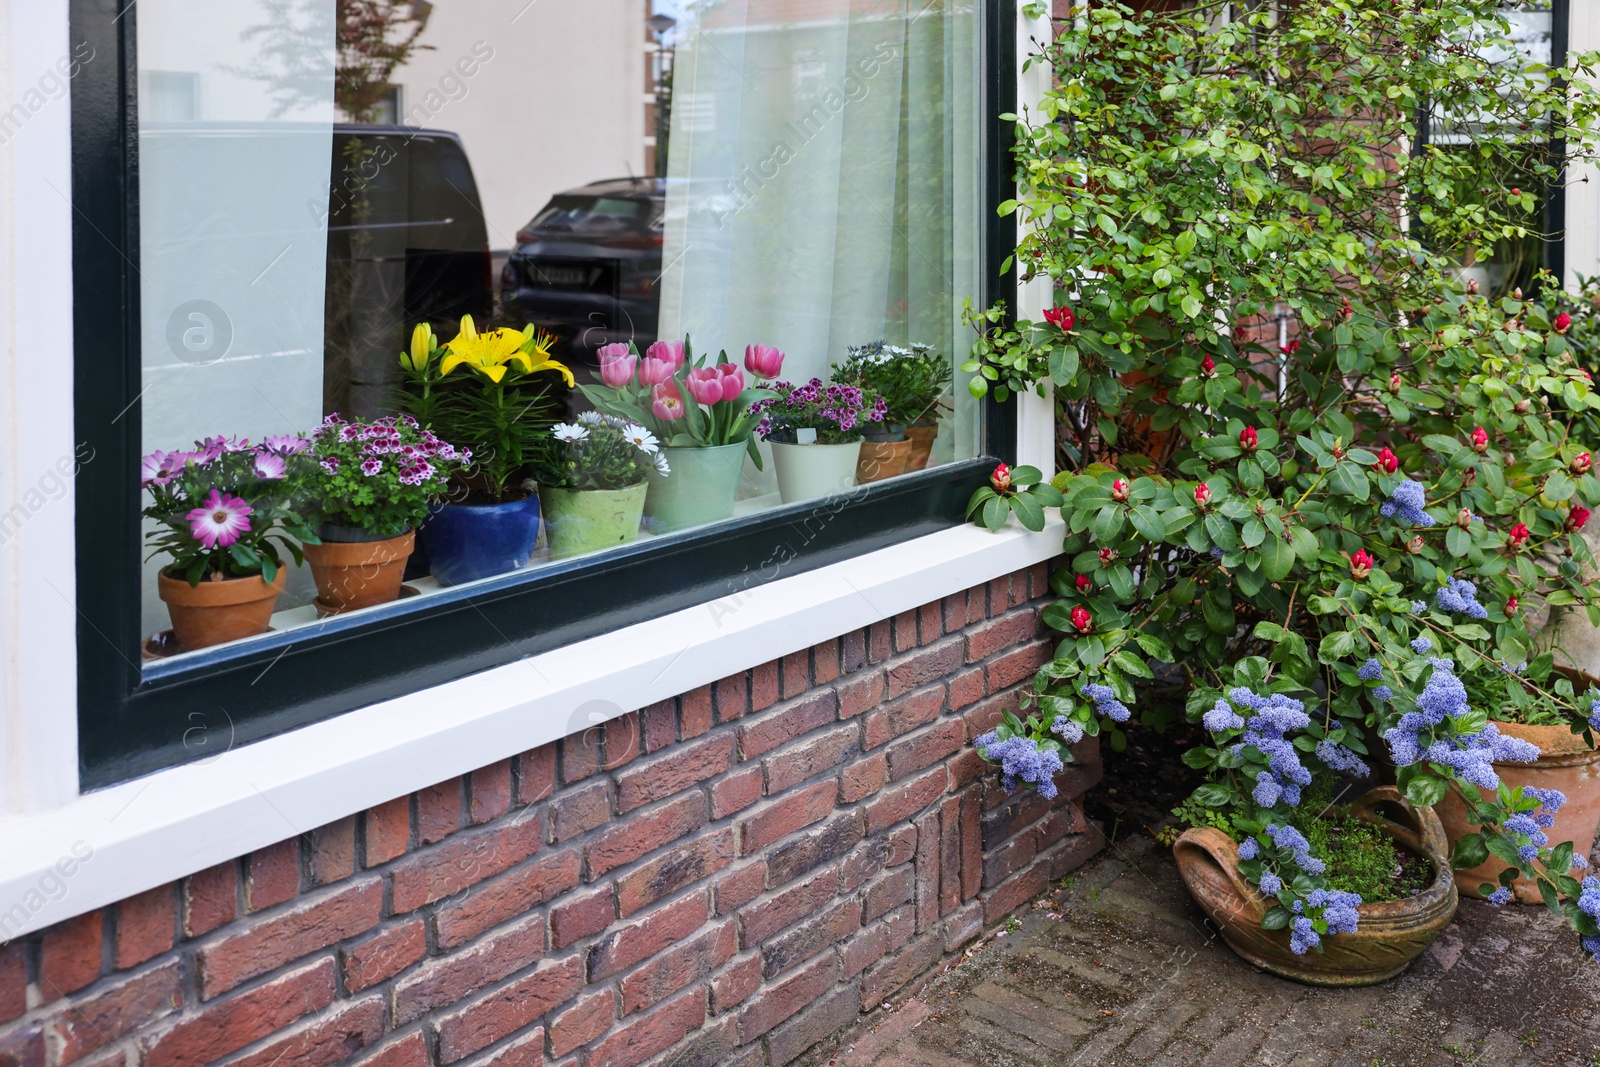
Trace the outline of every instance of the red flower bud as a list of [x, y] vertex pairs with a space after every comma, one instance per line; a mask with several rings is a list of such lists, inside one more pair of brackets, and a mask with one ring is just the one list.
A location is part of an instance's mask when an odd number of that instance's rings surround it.
[[1406, 549], [1409, 554], [1417, 555], [1421, 554], [1425, 546], [1425, 541], [1421, 535], [1417, 535], [1410, 539], [1406, 545]]
[[1073, 328], [1075, 321], [1075, 316], [1072, 308], [1063, 306], [1049, 309], [1043, 312], [1043, 316], [1047, 322], [1063, 331], [1068, 331]]
[[1011, 478], [1011, 470], [1006, 464], [1001, 463], [994, 470], [991, 476], [991, 485], [996, 492], [1005, 495], [1010, 493], [1012, 483]]
[[1401, 376], [1397, 373], [1391, 375], [1389, 382], [1389, 389], [1392, 394], [1397, 394], [1400, 390], [1402, 382]]
[[1480, 291], [1480, 284], [1477, 278], [1471, 278], [1467, 281], [1466, 288], [1467, 295], [1477, 295]]
[[1513, 595], [1506, 601], [1504, 609], [1505, 613], [1508, 617], [1514, 616], [1517, 612], [1519, 607], [1519, 601], [1517, 596]]
[[1206, 508], [1211, 497], [1211, 491], [1208, 485], [1202, 482], [1194, 489], [1194, 498], [1199, 507]]
[[1209, 354], [1203, 357], [1200, 365], [1200, 369], [1203, 376], [1210, 377], [1214, 374], [1215, 368], [1215, 362]]
[[1130, 493], [1129, 483], [1123, 479], [1119, 478], [1114, 480], [1111, 492], [1112, 498], [1118, 502], [1125, 502], [1129, 499]]
[[1297, 352], [1301, 346], [1299, 339], [1293, 339], [1283, 345], [1279, 346], [1280, 352], [1286, 355], [1291, 355]]
[[1098, 556], [1102, 567], [1110, 567], [1117, 557], [1117, 553], [1112, 549], [1108, 547], [1099, 550]]
[[1256, 428], [1249, 426], [1245, 426], [1241, 431], [1239, 435], [1239, 441], [1244, 450], [1248, 452], [1253, 451], [1257, 448], [1258, 438], [1258, 434]]
[[1473, 521], [1473, 515], [1469, 508], [1463, 508], [1458, 512], [1457, 519], [1457, 525], [1463, 529], [1470, 529]]
[[1081, 593], [1091, 589], [1092, 581], [1088, 575], [1084, 574], [1077, 574], [1075, 581], [1076, 589]]
[[1512, 527], [1508, 534], [1509, 544], [1514, 548], [1519, 548], [1529, 540], [1530, 532], [1526, 524], [1519, 522]]
[[1386, 445], [1380, 452], [1377, 458], [1377, 465], [1385, 474], [1395, 474], [1400, 464], [1398, 458]]
[[1574, 531], [1582, 530], [1592, 513], [1590, 509], [1580, 506], [1573, 506], [1569, 512], [1566, 521], [1567, 530]]
[[1374, 562], [1373, 557], [1364, 549], [1359, 549], [1350, 559], [1350, 568], [1351, 576], [1357, 580], [1362, 580], [1369, 576]]
[[1592, 465], [1592, 457], [1588, 451], [1577, 454], [1569, 464], [1569, 469], [1572, 473], [1581, 475], [1589, 472]]
[[1555, 333], [1559, 335], [1565, 335], [1570, 328], [1572, 320], [1570, 314], [1563, 312], [1556, 316], [1552, 323], [1552, 327]]
[[1092, 617], [1089, 611], [1083, 607], [1079, 606], [1072, 609], [1070, 616], [1071, 625], [1081, 634], [1088, 634], [1092, 628]]
[[1487, 452], [1489, 441], [1489, 436], [1486, 430], [1481, 426], [1477, 426], [1471, 434], [1471, 444], [1474, 451], [1480, 454]]
[[[1520, 187], [1512, 187], [1510, 192], [1512, 196], [1521, 196], [1521, 191]], [[1521, 299], [1521, 291], [1516, 289], [1517, 299]]]

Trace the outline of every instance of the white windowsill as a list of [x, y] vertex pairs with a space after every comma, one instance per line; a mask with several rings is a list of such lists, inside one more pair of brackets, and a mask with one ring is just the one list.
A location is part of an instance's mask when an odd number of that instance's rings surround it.
[[[949, 529], [377, 705], [87, 795], [52, 810], [0, 817], [5, 859], [0, 874], [0, 902], [28, 902], [24, 924], [14, 911], [3, 917], [0, 939], [36, 930], [589, 727], [1048, 559], [1059, 553], [1064, 529], [1056, 519], [1040, 534], [1014, 527], [992, 534], [970, 525]], [[93, 851], [73, 872], [56, 900], [43, 893], [51, 868], [78, 844]]]

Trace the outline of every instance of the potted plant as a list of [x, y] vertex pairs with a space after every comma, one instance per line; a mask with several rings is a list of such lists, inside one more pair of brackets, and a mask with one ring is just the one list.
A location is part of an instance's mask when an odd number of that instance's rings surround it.
[[932, 346], [915, 342], [906, 348], [879, 341], [849, 348], [846, 359], [834, 365], [832, 377], [836, 383], [855, 385], [883, 395], [887, 407], [883, 427], [865, 432], [859, 464], [858, 483], [865, 483], [925, 468], [930, 458], [944, 396], [952, 377], [949, 362], [940, 358]]
[[581, 554], [632, 541], [638, 536], [650, 476], [668, 477], [671, 469], [653, 434], [645, 428], [608, 415], [587, 411], [574, 423], [557, 425], [543, 457], [535, 464], [551, 556], [558, 558]]
[[[672, 477], [652, 473], [645, 508], [652, 525], [666, 533], [732, 516], [746, 454], [759, 470], [763, 464], [752, 435], [756, 421], [749, 406], [770, 394], [765, 388], [746, 389], [743, 372], [721, 353], [716, 364], [695, 358], [688, 341], [656, 341], [640, 356], [632, 344], [613, 343], [599, 350], [601, 385], [581, 387], [585, 396], [602, 412], [649, 430], [659, 443]], [[784, 356], [778, 349], [753, 344], [746, 349], [745, 369], [758, 379], [774, 378], [780, 372]]]
[[317, 610], [329, 614], [391, 602], [399, 597], [406, 564], [414, 548], [415, 530], [429, 518], [429, 505], [445, 497], [450, 481], [472, 456], [422, 428], [414, 417], [403, 415], [366, 422], [345, 420], [333, 413], [314, 431], [296, 488], [306, 514], [317, 526], [318, 544], [306, 546], [304, 554], [318, 589]]
[[285, 582], [284, 549], [298, 564], [302, 558], [301, 544], [315, 544], [318, 538], [290, 505], [289, 474], [308, 446], [303, 437], [273, 437], [260, 446], [215, 436], [197, 443], [193, 451], [154, 452], [142, 458], [141, 481], [152, 499], [142, 515], [158, 524], [146, 537], [151, 558], [166, 557], [169, 561], [158, 572], [158, 595], [168, 606], [177, 651], [192, 651], [268, 632], [273, 608]]
[[456, 585], [523, 568], [533, 555], [539, 532], [539, 498], [522, 484], [540, 441], [547, 438], [559, 403], [551, 373], [573, 385], [572, 372], [549, 355], [554, 340], [531, 325], [520, 331], [504, 328], [479, 331], [470, 315], [463, 317], [457, 337], [441, 346], [426, 323], [415, 328], [410, 349], [400, 357], [405, 380], [398, 400], [400, 408], [437, 436], [473, 457], [469, 475], [457, 477], [449, 503], [435, 504], [421, 532], [431, 574], [444, 586]]
[[887, 407], [882, 396], [854, 385], [824, 385], [820, 379], [814, 378], [801, 386], [781, 381], [774, 384], [772, 396], [752, 406], [751, 411], [761, 417], [756, 432], [772, 445], [779, 490], [783, 502], [790, 503], [821, 497], [856, 485], [857, 468], [864, 432], [883, 421]]

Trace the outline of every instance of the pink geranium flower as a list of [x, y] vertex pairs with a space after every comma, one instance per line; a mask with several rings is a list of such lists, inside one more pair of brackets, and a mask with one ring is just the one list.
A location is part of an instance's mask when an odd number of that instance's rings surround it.
[[234, 544], [243, 533], [251, 529], [249, 517], [254, 509], [244, 500], [213, 489], [202, 507], [190, 511], [185, 517], [190, 523], [192, 535], [208, 549], [225, 548]]

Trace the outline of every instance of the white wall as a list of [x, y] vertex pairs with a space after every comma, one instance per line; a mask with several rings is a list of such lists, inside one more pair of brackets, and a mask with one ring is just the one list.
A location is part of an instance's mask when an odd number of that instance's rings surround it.
[[[1567, 208], [1567, 232], [1565, 254], [1565, 281], [1568, 288], [1576, 288], [1578, 275], [1589, 276], [1600, 274], [1600, 169], [1590, 162], [1574, 163], [1569, 169]], [[1593, 0], [1576, 0], [1571, 6], [1569, 51], [1600, 50], [1600, 4]]]

